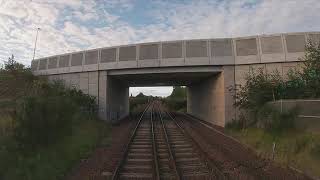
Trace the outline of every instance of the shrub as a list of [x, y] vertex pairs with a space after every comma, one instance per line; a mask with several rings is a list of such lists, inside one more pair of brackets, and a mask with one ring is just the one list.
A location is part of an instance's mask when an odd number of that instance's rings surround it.
[[93, 97], [83, 94], [80, 90], [66, 88], [61, 81], [56, 81], [52, 83], [48, 83], [47, 81], [42, 81], [40, 82], [36, 82], [33, 87], [35, 90], [29, 95], [19, 100], [16, 106], [16, 117], [17, 125], [15, 131], [15, 138], [23, 148], [32, 149], [43, 146], [46, 146], [57, 141], [71, 132], [73, 123], [82, 119], [75, 116], [80, 113], [84, 115], [92, 116], [96, 111], [96, 105], [95, 100]]
[[320, 142], [318, 142], [314, 144], [311, 150], [312, 155], [317, 158], [320, 159]]
[[305, 136], [297, 137], [299, 138], [295, 139], [294, 150], [293, 152], [296, 154], [300, 153], [301, 152], [309, 145], [312, 140], [312, 137], [307, 135], [303, 135]]
[[257, 119], [259, 119], [258, 123], [258, 127], [259, 126], [266, 129], [267, 130], [275, 136], [277, 136], [284, 132], [284, 131], [292, 129], [295, 129], [296, 121], [298, 117], [299, 112], [299, 108], [295, 107], [289, 110], [281, 112], [281, 111], [269, 104], [267, 104], [261, 108], [258, 113]]
[[33, 149], [39, 146], [46, 146], [57, 141], [60, 138], [64, 136], [71, 131], [73, 115], [76, 111], [75, 104], [67, 98], [56, 96], [58, 97], [36, 97], [32, 96], [23, 98], [17, 106], [17, 113], [16, 118], [17, 122], [17, 126], [15, 130], [15, 136], [19, 143], [20, 142], [22, 146]]

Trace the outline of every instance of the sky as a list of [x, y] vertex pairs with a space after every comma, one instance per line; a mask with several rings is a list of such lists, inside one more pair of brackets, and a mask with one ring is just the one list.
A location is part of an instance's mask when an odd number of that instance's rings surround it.
[[[184, 39], [215, 38], [244, 36], [252, 35], [291, 32], [320, 31], [320, 5], [319, 0], [0, 0], [0, 64], [13, 54], [18, 62], [30, 65], [33, 54], [33, 50], [37, 27], [41, 28], [37, 44], [36, 58], [81, 50], [118, 45], [145, 42]], [[145, 93], [164, 96], [170, 94], [173, 88], [131, 88], [130, 92], [134, 95], [141, 91]]]

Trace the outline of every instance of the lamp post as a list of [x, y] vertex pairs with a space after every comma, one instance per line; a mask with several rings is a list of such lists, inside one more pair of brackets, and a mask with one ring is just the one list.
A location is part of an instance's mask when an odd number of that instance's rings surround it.
[[39, 28], [37, 28], [37, 30], [35, 42], [33, 55], [33, 59], [31, 60], [34, 60], [35, 56], [36, 47], [37, 43], [38, 35], [39, 30], [42, 30]]

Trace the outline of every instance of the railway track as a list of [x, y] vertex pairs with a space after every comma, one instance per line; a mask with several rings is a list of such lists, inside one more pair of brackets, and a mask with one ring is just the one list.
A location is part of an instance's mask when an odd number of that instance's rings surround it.
[[164, 111], [160, 102], [152, 102], [147, 107], [142, 114], [125, 149], [123, 157], [119, 163], [113, 175], [112, 179], [165, 179], [169, 180], [178, 179], [184, 179], [188, 180], [197, 179], [226, 179], [223, 173], [213, 164], [209, 160], [206, 155], [197, 144], [195, 140], [184, 131], [183, 129], [168, 112]]

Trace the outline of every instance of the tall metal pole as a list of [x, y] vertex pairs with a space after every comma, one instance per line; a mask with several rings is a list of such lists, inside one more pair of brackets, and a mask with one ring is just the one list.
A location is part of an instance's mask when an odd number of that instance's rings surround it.
[[40, 29], [41, 28], [37, 28], [37, 30], [35, 42], [33, 55], [33, 59], [31, 60], [34, 60], [35, 56], [36, 48], [38, 36], [38, 33]]

